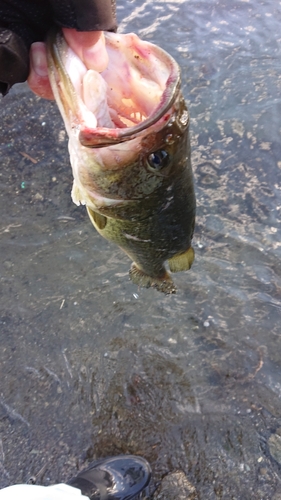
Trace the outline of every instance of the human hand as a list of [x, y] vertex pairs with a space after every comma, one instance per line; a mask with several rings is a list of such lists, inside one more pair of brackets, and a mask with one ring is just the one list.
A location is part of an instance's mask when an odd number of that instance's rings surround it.
[[114, 31], [116, 27], [114, 0], [62, 0], [7, 0], [0, 3], [0, 92], [5, 96], [13, 84], [27, 80], [31, 89], [42, 97], [53, 98], [51, 89], [47, 74], [46, 50], [44, 41], [50, 28], [55, 25], [62, 27], [66, 40], [71, 47], [86, 64], [90, 68], [101, 71], [106, 67], [108, 58], [105, 48], [103, 31]]
[[[108, 61], [108, 55], [105, 46], [104, 35], [102, 31], [83, 32], [79, 32], [74, 29], [63, 28], [63, 34], [68, 44], [89, 69], [93, 69], [99, 72], [103, 71], [107, 67]], [[46, 47], [44, 42], [36, 42], [31, 45], [30, 52], [30, 71], [27, 82], [32, 91], [41, 97], [52, 99], [54, 98], [48, 76], [48, 72], [46, 52]]]

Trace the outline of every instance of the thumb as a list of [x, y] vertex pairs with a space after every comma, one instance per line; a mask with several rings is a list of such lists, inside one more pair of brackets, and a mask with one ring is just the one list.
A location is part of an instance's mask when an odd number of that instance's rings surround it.
[[72, 49], [84, 63], [88, 69], [93, 69], [101, 73], [108, 66], [108, 55], [106, 50], [104, 34], [103, 31], [97, 31], [79, 32], [74, 29], [67, 28], [63, 28], [63, 34], [68, 44]]

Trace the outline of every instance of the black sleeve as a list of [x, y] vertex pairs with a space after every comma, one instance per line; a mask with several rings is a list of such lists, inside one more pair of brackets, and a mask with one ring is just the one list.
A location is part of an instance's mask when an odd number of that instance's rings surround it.
[[74, 28], [80, 31], [89, 31], [93, 30], [110, 31], [116, 31], [116, 19], [115, 0], [50, 0], [53, 10], [56, 23], [63, 27]]
[[29, 53], [30, 45], [36, 41], [44, 41], [47, 33], [52, 25], [56, 24], [63, 27], [75, 28], [79, 31], [90, 31], [95, 30], [116, 31], [115, 0], [49, 0], [0, 0], [0, 91], [4, 96], [8, 92], [12, 85], [26, 80], [29, 72]]
[[51, 7], [47, 1], [41, 0], [36, 1], [28, 0], [0, 0], [0, 92], [4, 95], [8, 92], [12, 85], [18, 82], [22, 82], [27, 79], [29, 71], [29, 49], [32, 42], [44, 40], [47, 32], [52, 23], [52, 12]]

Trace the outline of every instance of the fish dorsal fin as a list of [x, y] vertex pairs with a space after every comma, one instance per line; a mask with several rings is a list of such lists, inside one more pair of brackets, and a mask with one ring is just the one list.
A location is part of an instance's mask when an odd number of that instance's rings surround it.
[[143, 272], [137, 265], [136, 263], [133, 263], [129, 272], [130, 278], [134, 284], [147, 288], [152, 287], [166, 294], [172, 294], [176, 293], [176, 288], [170, 276], [163, 267], [163, 276], [156, 278], [157, 277], [152, 277]]

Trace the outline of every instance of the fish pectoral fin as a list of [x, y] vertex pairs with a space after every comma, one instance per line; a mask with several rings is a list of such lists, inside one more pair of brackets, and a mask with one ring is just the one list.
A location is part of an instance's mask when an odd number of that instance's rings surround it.
[[73, 184], [71, 194], [72, 199], [75, 204], [79, 206], [81, 204], [85, 204], [82, 199], [82, 197], [79, 189], [74, 179]]
[[147, 288], [152, 287], [164, 293], [169, 294], [176, 293], [176, 288], [169, 274], [166, 271], [163, 275], [163, 277], [159, 278], [152, 277], [146, 274], [140, 269], [138, 267], [135, 263], [133, 263], [129, 272], [130, 280], [135, 284]]
[[174, 272], [185, 271], [190, 269], [194, 260], [195, 254], [194, 250], [191, 246], [186, 252], [179, 254], [178, 254], [174, 256], [168, 260], [170, 271], [174, 273]]
[[107, 223], [107, 218], [103, 215], [96, 212], [87, 206], [87, 211], [90, 219], [92, 223], [97, 230], [103, 230], [105, 227]]

